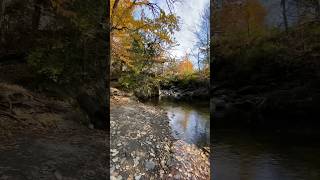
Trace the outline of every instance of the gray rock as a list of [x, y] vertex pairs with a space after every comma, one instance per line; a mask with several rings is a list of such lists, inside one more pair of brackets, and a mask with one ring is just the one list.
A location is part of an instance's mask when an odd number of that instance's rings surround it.
[[151, 160], [150, 160], [146, 162], [145, 167], [147, 170], [153, 170], [155, 167], [155, 163]]
[[63, 177], [59, 171], [55, 171], [54, 174], [55, 178], [58, 180], [62, 180], [63, 178]]
[[142, 175], [137, 175], [139, 176], [135, 176], [135, 180], [140, 180], [141, 176]]

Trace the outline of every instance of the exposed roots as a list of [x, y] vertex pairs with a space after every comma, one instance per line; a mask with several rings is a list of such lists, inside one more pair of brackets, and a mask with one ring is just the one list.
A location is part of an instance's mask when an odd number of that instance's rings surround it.
[[58, 118], [55, 114], [58, 112], [65, 112], [68, 107], [66, 104], [57, 102], [50, 101], [42, 97], [40, 98], [34, 95], [30, 92], [23, 88], [19, 86], [0, 83], [0, 119], [2, 119], [0, 122], [0, 126], [3, 129], [7, 128], [9, 129], [13, 127], [16, 128], [17, 126], [22, 127], [31, 126], [35, 128], [41, 128], [45, 127], [54, 126]]

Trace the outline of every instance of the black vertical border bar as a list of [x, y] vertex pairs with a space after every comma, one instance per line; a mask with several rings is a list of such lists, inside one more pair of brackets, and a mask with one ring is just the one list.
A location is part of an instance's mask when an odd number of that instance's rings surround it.
[[107, 26], [106, 29], [106, 54], [107, 54], [106, 61], [106, 66], [105, 74], [106, 72], [105, 78], [106, 76], [105, 83], [107, 96], [106, 100], [107, 110], [106, 109], [107, 113], [106, 119], [108, 130], [108, 135], [106, 138], [106, 145], [108, 146], [106, 149], [107, 157], [107, 171], [108, 173], [106, 179], [110, 179], [110, 134], [110, 70], [111, 54], [111, 50], [110, 33], [111, 29], [110, 12], [110, 0], [105, 0], [106, 2], [105, 12], [106, 12], [105, 18]]
[[214, 55], [212, 54], [214, 53], [213, 46], [213, 34], [214, 36], [213, 29], [214, 31], [213, 24], [214, 23], [213, 21], [214, 1], [216, 0], [210, 0], [210, 41], [210, 57], [209, 55], [210, 61], [210, 81], [209, 85], [210, 101], [210, 155], [209, 159], [210, 163], [210, 176], [212, 180], [213, 176], [214, 170], [213, 172], [214, 166], [214, 150], [213, 141], [214, 135], [213, 137], [214, 131], [214, 122], [213, 115], [212, 92], [214, 81], [214, 76], [213, 65], [214, 67], [213, 59]]

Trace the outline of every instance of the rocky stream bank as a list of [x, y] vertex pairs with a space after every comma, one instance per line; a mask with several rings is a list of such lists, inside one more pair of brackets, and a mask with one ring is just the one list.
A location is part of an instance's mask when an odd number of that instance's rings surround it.
[[249, 85], [238, 88], [229, 88], [222, 84], [214, 86], [211, 90], [213, 96], [211, 99], [211, 109], [216, 127], [227, 128], [237, 127], [248, 128], [254, 131], [264, 130], [282, 132], [290, 132], [306, 134], [312, 134], [318, 132], [320, 125], [319, 117], [320, 97], [320, 91], [319, 84], [314, 82], [303, 84], [291, 83], [264, 85]]
[[110, 162], [111, 166], [111, 179], [197, 179], [210, 179], [209, 168], [209, 154], [194, 146], [173, 138], [170, 131], [169, 121], [165, 112], [161, 109], [148, 105], [139, 102], [130, 95], [122, 92], [116, 89], [112, 88], [111, 109], [111, 158]]

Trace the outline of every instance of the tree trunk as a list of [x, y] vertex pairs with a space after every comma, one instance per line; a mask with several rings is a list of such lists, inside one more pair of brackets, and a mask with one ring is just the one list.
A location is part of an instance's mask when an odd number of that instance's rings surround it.
[[286, 33], [288, 33], [288, 24], [287, 17], [286, 4], [286, 0], [281, 0], [282, 13], [284, 26]]
[[5, 39], [6, 25], [6, 15], [5, 17], [6, 4], [7, 0], [2, 0], [1, 3], [1, 7], [0, 11], [1, 9], [0, 16], [0, 30], [1, 44], [5, 43]]
[[316, 21], [320, 21], [320, 0], [315, 0], [316, 2], [314, 3], [316, 3], [315, 7], [316, 13]]
[[[109, 19], [111, 26], [110, 25], [111, 29], [113, 25], [113, 17], [118, 5], [119, 1], [120, 0], [115, 0], [114, 4], [112, 8], [112, 12], [111, 16], [112, 16], [110, 20]], [[110, 7], [110, 2], [108, 2], [109, 4]], [[108, 18], [110, 18], [109, 16]]]
[[[107, 34], [106, 41], [107, 42], [106, 49], [107, 54], [106, 63], [106, 77], [105, 82], [106, 82], [105, 86], [107, 91], [106, 92], [106, 96], [107, 96], [106, 100], [108, 109], [108, 114], [109, 114], [108, 118], [108, 122], [110, 122], [110, 73], [111, 55], [111, 49], [110, 42], [111, 44], [110, 37], [111, 24], [110, 17], [110, 11], [108, 10], [106, 15], [107, 23], [107, 31], [106, 36]], [[110, 1], [107, 1], [107, 6], [109, 9], [110, 5]]]
[[42, 0], [35, 0], [34, 3], [34, 11], [32, 17], [32, 27], [33, 31], [37, 31], [39, 26], [41, 14], [41, 6]]
[[200, 52], [198, 50], [197, 59], [198, 63], [198, 67], [199, 73], [201, 69], [200, 68], [200, 55], [199, 57]]

